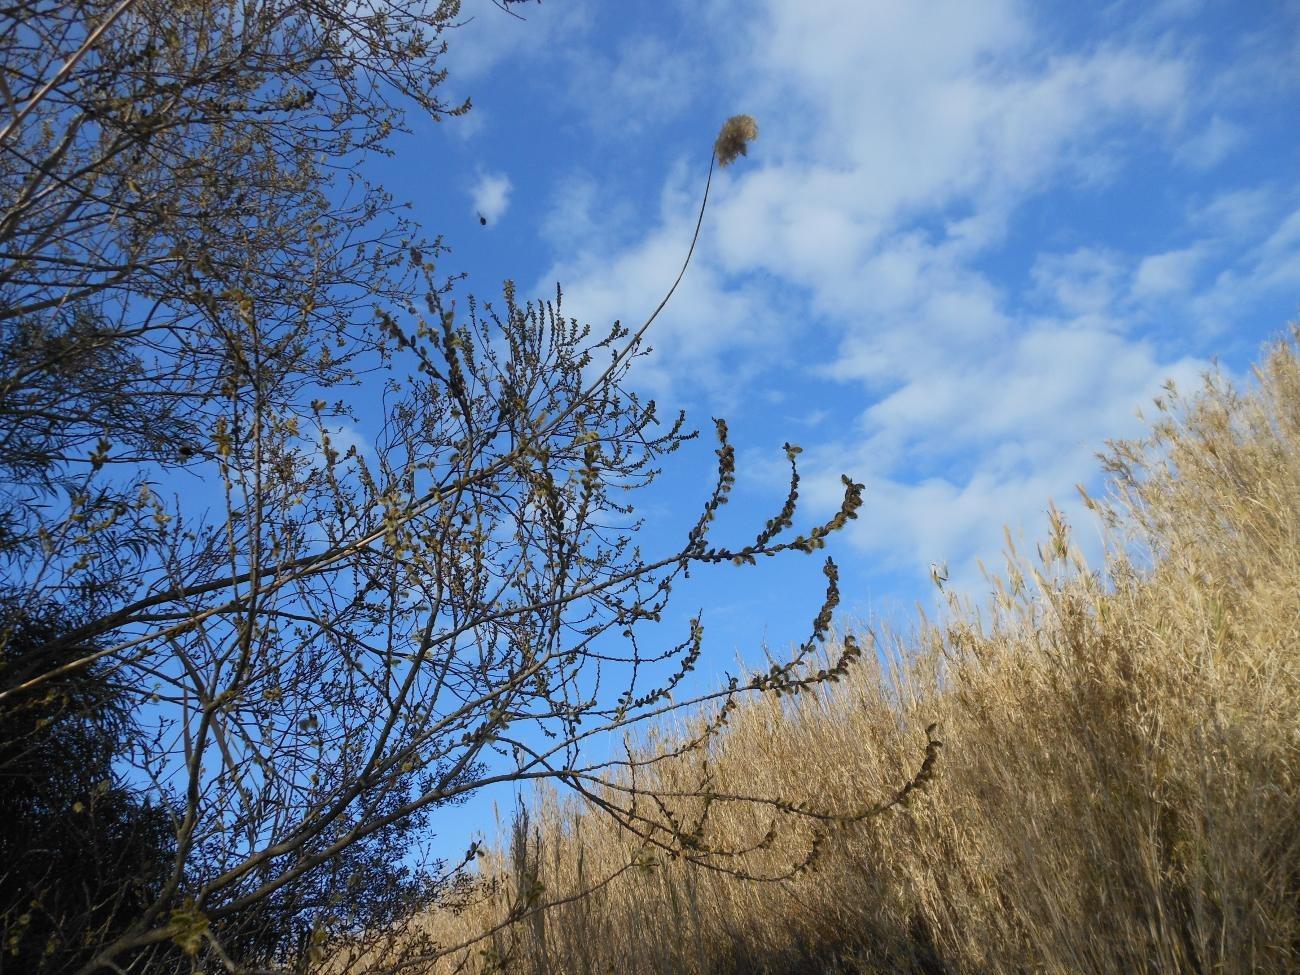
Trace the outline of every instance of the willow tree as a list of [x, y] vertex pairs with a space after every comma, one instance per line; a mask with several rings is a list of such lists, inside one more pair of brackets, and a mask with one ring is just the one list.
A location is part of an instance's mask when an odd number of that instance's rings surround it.
[[[744, 693], [785, 693], [840, 674], [860, 651], [850, 640], [832, 665], [814, 663], [838, 596], [834, 563], [825, 562], [827, 594], [806, 645], [769, 672], [692, 697], [674, 693], [703, 652], [698, 618], [672, 646], [645, 646], [645, 625], [661, 620], [673, 587], [692, 566], [817, 550], [861, 505], [861, 486], [846, 477], [842, 508], [826, 522], [797, 534], [795, 447], [788, 498], [750, 540], [715, 544], [709, 530], [735, 479], [725, 423], [717, 421], [717, 478], [694, 526], [670, 551], [643, 554], [632, 500], [691, 433], [633, 392], [629, 380], [651, 323], [594, 331], [563, 315], [559, 290], [551, 301], [454, 302], [435, 265], [440, 247], [401, 220], [390, 197], [357, 175], [411, 108], [440, 119], [466, 110], [435, 98], [444, 36], [457, 24], [458, 4], [319, 0], [51, 2], [0, 9], [0, 184], [4, 189], [0, 236], [0, 478], [4, 491], [0, 727], [22, 729], [0, 758], [52, 748], [50, 711], [104, 699], [69, 687], [110, 687], [124, 720], [109, 778], [56, 794], [72, 818], [126, 793], [168, 824], [127, 899], [104, 920], [55, 916], [50, 875], [0, 875], [0, 949], [53, 972], [208, 966], [236, 971], [293, 968], [446, 892], [470, 861], [403, 866], [411, 842], [437, 828], [437, 811], [492, 783], [552, 779], [589, 796], [650, 846], [712, 866], [744, 851], [704, 845], [672, 818], [607, 798], [627, 766], [589, 758], [588, 740], [710, 700], [717, 704], [711, 735]], [[338, 432], [362, 397], [383, 407], [363, 449], [343, 445]], [[776, 813], [828, 821], [866, 813], [798, 810], [759, 796]], [[750, 119], [718, 147], [724, 162], [743, 150]], [[86, 841], [85, 863], [103, 866], [115, 846]]]

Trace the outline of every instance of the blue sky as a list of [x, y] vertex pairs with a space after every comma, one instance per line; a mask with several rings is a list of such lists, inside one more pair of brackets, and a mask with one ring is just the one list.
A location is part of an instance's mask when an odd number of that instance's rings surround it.
[[[1049, 498], [1068, 514], [1085, 549], [1099, 550], [1073, 485], [1101, 486], [1095, 453], [1107, 438], [1141, 433], [1135, 409], [1148, 405], [1168, 376], [1190, 390], [1212, 355], [1242, 379], [1262, 343], [1295, 317], [1300, 291], [1300, 142], [1294, 120], [1300, 76], [1300, 4], [1253, 2], [1061, 4], [808, 0], [607, 3], [549, 0], [512, 19], [487, 0], [466, 0], [467, 25], [450, 34], [448, 90], [474, 98], [471, 115], [440, 125], [418, 124], [383, 177], [453, 249], [442, 267], [470, 274], [466, 288], [489, 298], [506, 276], [537, 297], [564, 285], [567, 312], [596, 325], [643, 320], [671, 282], [687, 248], [718, 125], [738, 111], [755, 115], [761, 131], [749, 157], [717, 175], [698, 253], [683, 285], [652, 333], [655, 352], [636, 378], [641, 388], [707, 431], [713, 414], [728, 418], [743, 465], [730, 523], [745, 534], [781, 503], [783, 441], [803, 445], [809, 516], [830, 511], [842, 471], [867, 484], [863, 516], [830, 549], [845, 570], [845, 609], [851, 614], [936, 602], [928, 563], [947, 560], [952, 584], [979, 597], [987, 593], [973, 559], [999, 564], [1004, 523], [1031, 541], [1044, 536]], [[802, 632], [820, 576], [813, 561], [793, 559], [706, 579], [699, 598], [726, 659], [762, 634], [781, 644]], [[676, 462], [647, 511], [669, 545], [709, 483], [712, 445], [706, 441]]]
[[[710, 415], [728, 418], [740, 458], [739, 485], [719, 539], [746, 539], [783, 500], [782, 442], [804, 446], [805, 523], [834, 509], [841, 472], [867, 484], [862, 516], [829, 547], [843, 571], [843, 619], [879, 614], [906, 625], [917, 602], [937, 608], [929, 562], [948, 562], [951, 585], [981, 601], [989, 594], [974, 561], [1000, 566], [1004, 524], [1031, 543], [1046, 536], [1048, 499], [1054, 499], [1095, 564], [1098, 535], [1073, 486], [1102, 487], [1096, 453], [1108, 438], [1137, 436], [1145, 426], [1135, 415], [1171, 377], [1190, 391], [1213, 355], [1241, 381], [1265, 342], [1296, 317], [1300, 287], [1300, 148], [1294, 113], [1300, 86], [1300, 4], [1251, 0], [1034, 4], [995, 0], [660, 0], [649, 2], [546, 1], [510, 18], [487, 0], [465, 0], [468, 24], [449, 35], [447, 91], [474, 98], [471, 115], [439, 125], [419, 122], [377, 173], [452, 250], [442, 269], [470, 274], [466, 289], [490, 298], [508, 276], [534, 297], [564, 286], [566, 312], [601, 327], [616, 319], [639, 324], [667, 290], [687, 249], [715, 134], [728, 115], [751, 113], [761, 130], [748, 158], [717, 174], [700, 244], [684, 284], [652, 332], [653, 353], [635, 383], [708, 433]], [[751, 569], [708, 572], [678, 599], [683, 614], [704, 606], [708, 651], [700, 679], [802, 636], [818, 606], [819, 561], [796, 556]], [[713, 445], [706, 439], [672, 460], [661, 488], [643, 498], [650, 536], [676, 546], [710, 484]]]

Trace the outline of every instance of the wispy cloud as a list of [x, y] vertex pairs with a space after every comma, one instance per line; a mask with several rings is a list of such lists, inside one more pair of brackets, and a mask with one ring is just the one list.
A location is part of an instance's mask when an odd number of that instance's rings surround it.
[[1246, 142], [1246, 132], [1244, 128], [1215, 114], [1202, 129], [1186, 140], [1178, 148], [1174, 156], [1178, 161], [1198, 169], [1209, 169], [1221, 163]]
[[1138, 265], [1132, 287], [1134, 295], [1139, 299], [1166, 298], [1171, 295], [1188, 294], [1192, 289], [1198, 267], [1204, 262], [1206, 255], [1203, 247], [1193, 246], [1144, 257]]
[[[1127, 32], [1078, 43], [1045, 36], [1029, 7], [1009, 0], [989, 3], [821, 0], [751, 4], [714, 0], [705, 13], [716, 58], [710, 77], [731, 79], [727, 112], [755, 114], [764, 136], [745, 164], [717, 176], [701, 249], [681, 291], [651, 334], [656, 353], [642, 379], [654, 392], [710, 409], [755, 400], [758, 386], [796, 388], [813, 411], [831, 409], [829, 391], [857, 390], [862, 407], [819, 423], [809, 452], [810, 496], [832, 505], [842, 470], [867, 479], [867, 513], [851, 534], [861, 552], [927, 573], [930, 560], [949, 560], [955, 587], [978, 581], [972, 558], [999, 550], [1004, 523], [1042, 529], [1049, 496], [1071, 514], [1075, 482], [1096, 483], [1094, 454], [1108, 437], [1137, 435], [1135, 409], [1150, 402], [1168, 375], [1190, 385], [1209, 363], [1196, 345], [1249, 289], [1275, 294], [1300, 282], [1300, 218], [1277, 213], [1278, 195], [1254, 186], [1224, 189], [1185, 211], [1170, 207], [1163, 240], [1143, 233], [1141, 206], [1161, 205], [1145, 166], [1201, 175], [1225, 166], [1249, 139], [1223, 86], [1207, 73], [1197, 48], [1166, 31], [1196, 10], [1183, 3]], [[676, 273], [692, 230], [699, 190], [678, 166], [638, 233], [606, 239], [600, 247], [560, 255], [544, 279], [565, 281], [571, 312], [589, 320], [634, 319], [653, 308]], [[1159, 308], [1175, 308], [1193, 325], [1179, 346], [1145, 334]], [[1116, 208], [1107, 227], [1094, 218], [1102, 207]]]
[[457, 29], [442, 63], [448, 69], [453, 87], [480, 80], [507, 60], [534, 63], [555, 58], [569, 46], [580, 42], [590, 29], [591, 11], [589, 0], [571, 0], [565, 3], [525, 5], [521, 14], [511, 16], [491, 0], [463, 0]]
[[680, 116], [690, 103], [692, 88], [700, 82], [701, 68], [699, 60], [663, 38], [641, 36], [629, 39], [608, 53], [599, 50], [570, 53], [566, 68], [573, 103], [580, 106], [594, 136], [600, 140], [636, 138], [663, 127]]

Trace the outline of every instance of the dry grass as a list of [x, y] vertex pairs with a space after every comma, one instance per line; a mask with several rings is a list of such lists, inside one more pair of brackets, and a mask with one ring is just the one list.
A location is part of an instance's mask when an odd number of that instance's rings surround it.
[[[938, 721], [945, 744], [934, 784], [905, 809], [834, 832], [813, 868], [785, 882], [756, 883], [672, 861], [654, 863], [605, 818], [544, 795], [485, 870], [506, 878], [500, 892], [460, 916], [434, 911], [421, 923], [447, 942], [505, 916], [511, 903], [560, 901], [614, 873], [619, 876], [590, 895], [535, 914], [430, 969], [543, 973], [909, 972], [944, 973], [1284, 972], [1300, 970], [1300, 367], [1294, 346], [1282, 341], [1258, 370], [1261, 390], [1242, 397], [1215, 380], [1189, 403], [1171, 395], [1145, 441], [1111, 444], [1112, 490], [1095, 508], [1109, 527], [1106, 572], [1089, 573], [1061, 522], [1034, 567], [1011, 549], [996, 600], [982, 612], [952, 601], [948, 623], [921, 621], [911, 635], [873, 634], [875, 648], [845, 681], [789, 701], [760, 700], [741, 708], [709, 756], [714, 788], [780, 797], [845, 811], [885, 797], [913, 772], [928, 723]], [[771, 817], [749, 805], [714, 803], [703, 828], [709, 841], [742, 844], [763, 833]], [[807, 824], [779, 829], [774, 845], [740, 859], [759, 872], [800, 859], [811, 834]], [[699, 785], [699, 754], [660, 767], [658, 786]], [[1149, 553], [1142, 570], [1122, 552]], [[683, 800], [677, 812], [689, 817], [700, 803]]]

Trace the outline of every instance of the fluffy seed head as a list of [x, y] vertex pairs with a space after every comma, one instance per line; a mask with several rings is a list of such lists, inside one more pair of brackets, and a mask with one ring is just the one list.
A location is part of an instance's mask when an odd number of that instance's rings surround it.
[[727, 166], [740, 156], [747, 154], [748, 143], [758, 137], [758, 126], [753, 116], [743, 114], [730, 117], [722, 127], [715, 143], [714, 151], [720, 165]]

